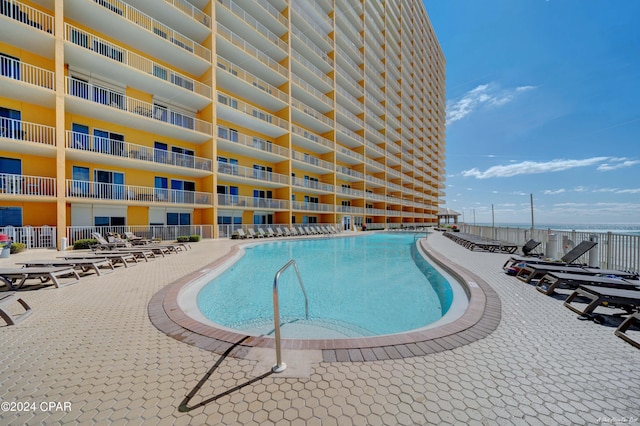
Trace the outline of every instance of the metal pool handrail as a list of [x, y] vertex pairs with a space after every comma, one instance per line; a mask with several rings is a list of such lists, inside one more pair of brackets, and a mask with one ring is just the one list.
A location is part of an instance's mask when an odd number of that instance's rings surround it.
[[308, 300], [305, 288], [295, 260], [293, 258], [286, 264], [275, 274], [273, 287], [274, 323], [276, 346], [276, 365], [273, 366], [272, 371], [276, 373], [283, 372], [286, 368], [286, 364], [282, 362], [281, 355], [281, 346], [279, 310], [278, 293], [278, 285], [281, 274], [292, 265], [293, 265], [305, 299], [305, 311], [306, 319], [308, 319]]

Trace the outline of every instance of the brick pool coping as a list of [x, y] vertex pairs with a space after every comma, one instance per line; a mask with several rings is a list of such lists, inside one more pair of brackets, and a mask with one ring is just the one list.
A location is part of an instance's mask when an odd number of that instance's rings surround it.
[[[336, 339], [281, 339], [282, 349], [305, 350], [321, 350], [324, 362], [369, 361], [395, 359], [424, 355], [453, 349], [484, 338], [496, 329], [501, 319], [501, 302], [497, 294], [485, 281], [462, 266], [454, 263], [431, 248], [425, 239], [419, 241], [426, 255], [459, 281], [469, 298], [469, 304], [464, 314], [457, 320], [437, 327], [398, 334], [358, 338]], [[183, 277], [156, 293], [147, 305], [150, 321], [161, 331], [173, 338], [206, 350], [244, 359], [252, 347], [275, 348], [275, 339], [271, 337], [250, 336], [221, 329], [199, 322], [185, 314], [178, 304], [178, 297], [182, 288], [219, 267], [239, 252], [241, 244], [235, 244], [228, 253], [202, 268]]]

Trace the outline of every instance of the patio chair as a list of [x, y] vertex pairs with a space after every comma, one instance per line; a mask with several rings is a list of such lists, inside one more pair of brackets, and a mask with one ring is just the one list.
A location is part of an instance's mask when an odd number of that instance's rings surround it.
[[276, 231], [275, 233], [271, 227], [269, 227], [268, 226], [267, 231], [268, 236], [273, 237], [277, 237], [282, 236], [282, 233], [278, 231], [279, 228], [276, 229]]
[[286, 227], [284, 231], [282, 228], [278, 227], [276, 227], [276, 236], [283, 236], [287, 235], [285, 233]]
[[621, 338], [637, 348], [640, 348], [640, 340], [635, 340], [627, 334], [628, 329], [635, 323], [639, 323], [637, 324], [640, 325], [640, 311], [626, 318], [618, 327], [615, 331], [615, 335]]
[[[0, 317], [4, 319], [7, 325], [15, 325], [21, 322], [29, 316], [32, 312], [31, 307], [20, 297], [14, 292], [9, 293], [5, 293], [0, 295]], [[11, 305], [13, 302], [18, 302], [24, 309], [26, 311], [18, 316], [11, 314], [7, 307]]]
[[[0, 268], [0, 279], [8, 286], [10, 290], [15, 290], [20, 288], [25, 284], [28, 279], [39, 279], [41, 283], [45, 283], [52, 282], [56, 288], [58, 288], [78, 282], [80, 277], [75, 269], [70, 266], [62, 266], [60, 267], [35, 267], [13, 268]], [[74, 280], [63, 283], [59, 281], [64, 277], [70, 277]]]
[[248, 228], [248, 232], [250, 237], [255, 239], [258, 238], [262, 238], [262, 236], [258, 235], [253, 228]]
[[290, 235], [293, 236], [298, 236], [300, 235], [297, 231], [295, 227], [291, 227], [290, 230]]
[[240, 228], [235, 231], [235, 235], [240, 239], [246, 239], [247, 237], [247, 235], [245, 234], [243, 229]]
[[541, 243], [541, 242], [530, 239], [530, 240], [526, 242], [522, 248], [523, 255], [528, 257], [529, 256], [530, 256], [538, 257], [542, 255], [538, 253], [533, 253], [533, 249], [534, 251]]
[[265, 233], [265, 232], [262, 228], [258, 228], [257, 231], [256, 231], [259, 238], [264, 238], [270, 236]]
[[[283, 227], [281, 231], [281, 232], [283, 236], [288, 237], [292, 235], [287, 227]], [[281, 228], [277, 228], [278, 231]]]
[[[111, 262], [107, 259], [95, 258], [97, 259], [88, 259], [66, 260], [60, 259], [38, 260], [33, 260], [17, 263], [18, 265], [22, 265], [25, 267], [51, 267], [70, 266], [81, 271], [81, 272], [85, 273], [91, 270], [95, 271], [96, 275], [100, 276], [104, 273], [113, 272], [115, 268]], [[102, 271], [102, 269], [106, 269], [106, 271]]]
[[635, 281], [622, 278], [614, 278], [606, 276], [573, 274], [569, 273], [549, 272], [542, 277], [535, 286], [537, 290], [546, 295], [550, 295], [554, 293], [556, 289], [569, 289], [574, 290], [583, 285], [590, 285], [598, 287], [603, 287], [629, 289], [636, 289], [640, 290], [640, 281], [636, 280]]
[[130, 232], [124, 232], [124, 234], [126, 238], [130, 243], [134, 245], [139, 245], [148, 244], [152, 241], [150, 240], [140, 236], [136, 236], [134, 233]]
[[[640, 291], [636, 290], [599, 287], [587, 285], [582, 285], [575, 290], [564, 302], [564, 306], [576, 313], [584, 317], [590, 317], [598, 306], [603, 306], [622, 309], [630, 314], [640, 309]], [[581, 309], [572, 304], [577, 297], [585, 298], [589, 301], [585, 307]]]
[[127, 247], [131, 245], [127, 243], [120, 241], [113, 241], [111, 242], [104, 238], [100, 233], [96, 232], [92, 232], [91, 235], [93, 238], [97, 240], [97, 244], [92, 245], [91, 248], [93, 250], [109, 250], [118, 247]]
[[597, 244], [597, 242], [586, 240], [580, 243], [562, 257], [559, 261], [555, 261], [519, 256], [511, 256], [504, 264], [502, 269], [506, 271], [513, 266], [519, 263], [537, 264], [566, 265], [573, 264], [575, 261], [586, 253]]
[[595, 275], [594, 273], [587, 270], [576, 265], [574, 266], [559, 264], [524, 264], [517, 273], [515, 277], [524, 282], [529, 283], [534, 280], [538, 280], [548, 273], [552, 272], [567, 273], [582, 275]]

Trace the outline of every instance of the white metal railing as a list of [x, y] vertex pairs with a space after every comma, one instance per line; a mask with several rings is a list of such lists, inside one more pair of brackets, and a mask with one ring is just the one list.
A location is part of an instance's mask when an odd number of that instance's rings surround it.
[[336, 171], [343, 174], [355, 177], [360, 179], [364, 179], [364, 174], [361, 172], [356, 171], [344, 166], [336, 166]]
[[319, 56], [329, 65], [333, 68], [333, 60], [328, 56], [327, 52], [319, 47], [308, 37], [299, 29], [294, 25], [292, 25], [292, 33], [302, 41], [302, 43], [313, 51]]
[[230, 175], [255, 180], [266, 181], [286, 185], [289, 183], [289, 178], [287, 175], [241, 166], [225, 162], [218, 161], [217, 172], [226, 175]]
[[323, 160], [311, 155], [304, 153], [293, 151], [292, 154], [292, 158], [309, 164], [318, 166], [328, 170], [334, 170], [334, 164], [330, 162]]
[[54, 127], [12, 119], [0, 117], [0, 138], [4, 138], [16, 140], [33, 142], [47, 145], [56, 146], [55, 131]]
[[312, 108], [297, 100], [292, 98], [291, 105], [298, 110], [302, 112], [331, 127], [334, 125], [334, 121]]
[[218, 56], [217, 63], [217, 67], [236, 77], [237, 77], [265, 92], [283, 101], [288, 102], [288, 95], [274, 86], [261, 79], [230, 62]]
[[72, 77], [66, 77], [67, 85], [67, 94], [101, 104], [111, 108], [117, 109], [141, 116], [210, 135], [211, 134], [212, 124], [189, 115], [175, 111], [167, 107], [161, 105], [144, 102], [134, 98], [129, 97], [120, 92], [109, 89], [89, 83], [80, 80]]
[[284, 52], [288, 52], [288, 47], [286, 43], [251, 15], [245, 11], [243, 7], [239, 6], [232, 0], [218, 0], [218, 3], [224, 6], [235, 14], [240, 17], [245, 24], [254, 29], [260, 34], [277, 46]]
[[0, 173], [0, 194], [11, 195], [43, 196], [56, 197], [56, 180], [55, 178], [17, 174]]
[[299, 77], [294, 73], [292, 73], [292, 81], [298, 86], [299, 86], [315, 96], [317, 98], [330, 107], [333, 105], [333, 101], [323, 93]]
[[225, 105], [241, 112], [247, 115], [261, 120], [270, 124], [272, 124], [283, 129], [288, 129], [289, 125], [287, 121], [280, 118], [266, 111], [232, 97], [227, 94], [222, 92], [218, 92], [217, 100], [219, 104]]
[[319, 144], [333, 149], [334, 145], [332, 141], [323, 137], [319, 136], [312, 132], [306, 130], [297, 126], [292, 126], [291, 132], [304, 138], [312, 141]]
[[333, 192], [335, 186], [328, 184], [322, 182], [306, 179], [296, 178], [292, 178], [292, 185], [299, 187], [310, 188], [329, 192]]
[[73, 198], [118, 201], [141, 201], [151, 203], [161, 203], [212, 206], [212, 194], [207, 192], [202, 192], [170, 189], [98, 182], [76, 180], [66, 179], [66, 197]]
[[208, 61], [211, 61], [211, 51], [191, 39], [156, 20], [137, 9], [120, 0], [93, 0], [98, 4], [130, 21], [132, 23], [150, 32], [191, 53]]
[[363, 197], [365, 193], [365, 191], [348, 188], [342, 187], [336, 192], [343, 194], [355, 196], [359, 197]]
[[268, 0], [255, 0], [255, 2], [263, 8], [277, 20], [286, 27], [288, 26], [288, 20], [282, 13], [268, 2]]
[[304, 57], [296, 51], [292, 51], [292, 57], [295, 59], [322, 81], [328, 85], [333, 86], [333, 81], [326, 74], [310, 61]]
[[360, 143], [364, 143], [364, 138], [345, 126], [339, 123], [336, 123], [336, 127], [339, 132], [344, 134], [354, 139]]
[[281, 210], [289, 208], [289, 201], [287, 200], [242, 196], [226, 194], [217, 194], [218, 204], [219, 207], [243, 207], [248, 208], [271, 209], [279, 209]]
[[70, 131], [66, 131], [66, 147], [72, 149], [98, 153], [125, 158], [129, 158], [144, 161], [193, 169], [201, 170], [212, 171], [212, 161], [208, 159], [171, 151], [163, 150], [150, 147], [92, 135]]
[[342, 146], [338, 144], [336, 144], [336, 151], [344, 154], [350, 157], [358, 160], [362, 162], [366, 161], [365, 160], [365, 157], [363, 155], [356, 152], [348, 148]]
[[[562, 251], [565, 253], [580, 242], [586, 240], [593, 239], [598, 242], [595, 248], [597, 255], [599, 266], [603, 268], [640, 272], [640, 235], [634, 235], [621, 233], [547, 229], [534, 228], [533, 231], [529, 228], [496, 227], [465, 224], [461, 224], [461, 231], [484, 237], [521, 245], [530, 239], [542, 242], [545, 246], [542, 252], [545, 252], [550, 234], [555, 234], [559, 242], [562, 242]], [[578, 263], [587, 263], [587, 254], [577, 260]]]
[[288, 70], [272, 58], [261, 51], [230, 30], [220, 23], [217, 23], [217, 34], [218, 34], [246, 53], [255, 58], [270, 68], [281, 74], [283, 76], [288, 77]]
[[324, 212], [333, 212], [335, 207], [334, 204], [326, 204], [309, 202], [293, 201], [292, 204], [292, 209], [297, 210], [319, 211]]
[[[293, 10], [299, 14], [303, 19], [305, 24], [307, 25], [315, 31], [319, 39], [323, 40], [327, 45], [332, 46], [332, 40], [328, 36], [329, 32], [331, 32], [332, 24], [328, 19], [320, 18], [323, 19], [324, 27], [317, 24], [316, 21], [305, 8], [304, 6], [300, 5], [296, 2], [293, 2], [291, 6]], [[305, 5], [313, 5], [313, 2], [309, 3], [305, 1]]]
[[114, 232], [122, 235], [126, 232], [131, 232], [138, 236], [149, 239], [171, 240], [175, 240], [180, 236], [198, 235], [202, 238], [213, 238], [213, 225], [139, 225], [137, 226], [66, 226], [66, 234], [69, 245], [73, 245], [75, 241], [82, 239], [93, 239], [92, 233], [97, 232], [104, 236], [108, 232]]
[[22, 61], [4, 56], [0, 56], [0, 77], [4, 77], [16, 80], [39, 87], [52, 90], [55, 90], [55, 73], [51, 71], [22, 62]]
[[56, 246], [57, 236], [56, 228], [48, 225], [38, 226], [10, 226], [0, 227], [0, 234], [6, 234], [12, 242], [25, 244], [27, 249], [38, 248], [50, 248]]
[[54, 17], [41, 11], [16, 0], [2, 0], [0, 3], [0, 15], [6, 16], [10, 18], [48, 33], [53, 34], [54, 28]]
[[74, 44], [121, 63], [137, 70], [153, 76], [185, 89], [199, 94], [206, 97], [210, 98], [212, 93], [212, 88], [185, 75], [176, 72], [166, 67], [128, 50], [71, 25], [65, 23], [65, 39]]
[[211, 18], [201, 10], [197, 8], [187, 1], [185, 0], [163, 0], [172, 5], [177, 9], [191, 17], [198, 22], [208, 27], [210, 26]]
[[264, 139], [235, 132], [231, 132], [229, 129], [218, 126], [218, 134], [217, 136], [218, 140], [223, 140], [228, 141], [251, 148], [266, 152], [273, 153], [285, 157], [289, 157], [289, 150], [285, 148]]

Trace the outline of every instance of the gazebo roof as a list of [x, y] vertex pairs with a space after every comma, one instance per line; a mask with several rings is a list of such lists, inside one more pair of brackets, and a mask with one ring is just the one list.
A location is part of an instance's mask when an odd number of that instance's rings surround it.
[[447, 216], [452, 217], [456, 216], [456, 217], [461, 215], [461, 214], [451, 209], [447, 208], [443, 208], [438, 210], [437, 216]]

